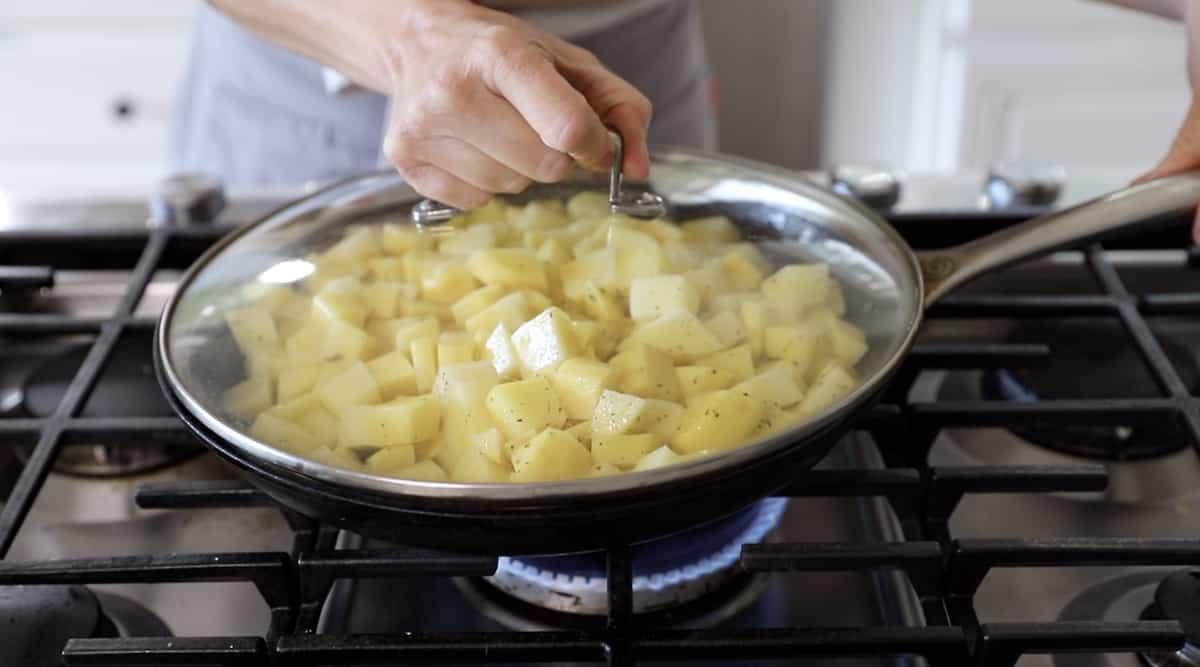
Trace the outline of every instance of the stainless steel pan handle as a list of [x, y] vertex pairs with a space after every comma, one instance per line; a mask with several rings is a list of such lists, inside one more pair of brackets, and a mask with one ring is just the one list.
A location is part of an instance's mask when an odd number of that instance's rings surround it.
[[917, 253], [925, 284], [925, 302], [928, 306], [971, 279], [1029, 258], [1102, 239], [1115, 233], [1155, 224], [1193, 208], [1200, 202], [1200, 172], [1188, 172], [1121, 190], [1065, 210], [1042, 216], [953, 248]]

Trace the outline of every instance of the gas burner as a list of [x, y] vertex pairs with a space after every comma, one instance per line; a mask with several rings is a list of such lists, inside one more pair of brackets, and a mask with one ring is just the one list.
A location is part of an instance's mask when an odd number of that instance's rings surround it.
[[1186, 644], [1177, 652], [1166, 654], [1145, 654], [1141, 657], [1151, 667], [1200, 667], [1200, 568], [1189, 568], [1171, 574], [1161, 581], [1155, 591], [1153, 603], [1148, 606], [1141, 616], [1147, 620], [1173, 620], [1180, 623], [1186, 638]]
[[143, 606], [126, 598], [109, 593], [94, 593], [84, 586], [0, 586], [0, 618], [5, 621], [4, 642], [0, 642], [0, 664], [28, 667], [52, 667], [60, 665], [63, 646], [70, 638], [100, 638], [154, 636], [170, 636], [170, 630], [159, 618]]
[[[1089, 320], [1061, 320], [1052, 322], [1025, 323], [1010, 334], [1007, 343], [1046, 343], [1052, 350], [1051, 362], [1043, 368], [985, 371], [982, 376], [982, 394], [985, 399], [1025, 402], [1062, 399], [1093, 399], [1119, 397], [1127, 399], [1156, 398], [1162, 396], [1126, 333], [1114, 322]], [[1024, 425], [1012, 428], [1014, 434], [1035, 445], [1068, 455], [1102, 461], [1134, 461], [1166, 456], [1189, 447], [1188, 439], [1174, 421], [1162, 421], [1134, 426], [1080, 425]], [[1197, 387], [1200, 374], [1196, 359], [1185, 346], [1169, 338], [1162, 338], [1161, 343], [1168, 358], [1188, 386]]]
[[[750, 604], [762, 589], [761, 582], [742, 574], [736, 566], [743, 544], [763, 541], [778, 524], [788, 501], [772, 497], [723, 520], [670, 537], [637, 545], [633, 549], [633, 608], [644, 622], [675, 623], [682, 619], [726, 619]], [[483, 580], [487, 583], [466, 583], [463, 592], [498, 622], [511, 627], [573, 627], [601, 620], [608, 607], [604, 557], [602, 553], [566, 556], [500, 559], [496, 574]]]
[[[1056, 620], [1065, 622], [1076, 621], [1128, 622], [1141, 618], [1146, 620], [1145, 609], [1154, 600], [1156, 587], [1163, 581], [1163, 571], [1143, 570], [1104, 580], [1085, 589], [1065, 606]], [[1163, 667], [1168, 664], [1180, 667], [1191, 667], [1197, 663], [1150, 662], [1148, 655], [1136, 656], [1129, 654], [1107, 653], [1103, 654], [1060, 654], [1053, 658], [1055, 667]], [[1166, 660], [1169, 656], [1157, 656], [1158, 659]]]
[[[104, 371], [80, 412], [83, 417], [163, 417], [174, 415], [159, 389], [149, 357], [150, 341], [145, 337], [129, 337], [118, 342]], [[141, 474], [169, 466], [194, 457], [203, 451], [201, 447], [103, 442], [95, 442], [62, 448], [56, 460], [54, 471], [63, 474], [92, 477], [120, 477]], [[21, 409], [27, 416], [41, 418], [50, 416], [56, 409], [68, 385], [88, 354], [91, 345], [71, 345], [34, 368], [25, 379], [21, 392]], [[28, 456], [28, 449], [17, 451], [24, 458]]]

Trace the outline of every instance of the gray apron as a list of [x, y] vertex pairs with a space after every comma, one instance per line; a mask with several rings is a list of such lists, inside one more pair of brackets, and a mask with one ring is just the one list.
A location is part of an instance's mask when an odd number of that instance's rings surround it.
[[[363, 93], [330, 96], [325, 89], [320, 66], [309, 60], [260, 39], [203, 3], [198, 10], [191, 50], [172, 122], [170, 164], [175, 171], [203, 171], [219, 175], [230, 188], [287, 187], [321, 183], [379, 167], [383, 162], [380, 150], [389, 100], [382, 95]], [[595, 53], [611, 69], [643, 91], [653, 101], [655, 113], [650, 132], [651, 143], [713, 149], [716, 143], [716, 125], [709, 92], [710, 76], [698, 10], [690, 0], [676, 0], [616, 27], [574, 41]]]

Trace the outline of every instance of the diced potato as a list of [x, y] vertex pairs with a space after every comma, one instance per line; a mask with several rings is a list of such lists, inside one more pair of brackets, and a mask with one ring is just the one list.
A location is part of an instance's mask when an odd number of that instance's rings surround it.
[[806, 308], [824, 303], [828, 295], [831, 278], [827, 264], [811, 264], [805, 265], [793, 264], [781, 268], [762, 282], [763, 295], [770, 301], [779, 304], [790, 304], [800, 312]]
[[306, 429], [319, 445], [331, 448], [335, 447], [338, 439], [340, 420], [332, 413], [318, 405], [313, 409], [305, 412], [295, 418], [296, 423]]
[[299, 423], [304, 415], [315, 411], [324, 410], [323, 404], [316, 393], [306, 393], [271, 408], [270, 412], [285, 419]]
[[608, 365], [599, 361], [583, 358], [575, 358], [563, 362], [555, 371], [552, 377], [553, 384], [569, 419], [580, 420], [590, 420], [601, 395], [605, 390], [611, 388], [615, 380], [615, 371]]
[[452, 314], [448, 305], [421, 300], [414, 300], [402, 304], [402, 311], [405, 316], [414, 317], [426, 317], [430, 316], [441, 322], [449, 323], [453, 321]]
[[497, 285], [485, 285], [462, 297], [451, 306], [451, 312], [456, 322], [460, 325], [464, 325], [470, 318], [497, 301], [506, 294], [504, 287]]
[[278, 402], [282, 403], [308, 392], [316, 385], [321, 371], [321, 366], [317, 364], [308, 364], [295, 366], [290, 365], [280, 370], [277, 381]]
[[733, 290], [744, 290], [757, 289], [762, 283], [765, 273], [757, 264], [742, 253], [730, 252], [722, 256], [720, 260], [720, 265], [723, 273], [729, 282], [729, 287]]
[[245, 355], [245, 366], [248, 376], [265, 376], [276, 377], [280, 371], [288, 366], [290, 362], [287, 354], [277, 346], [264, 345], [248, 349]]
[[661, 219], [654, 219], [642, 223], [642, 229], [660, 242], [665, 243], [671, 241], [682, 241], [684, 237], [683, 230], [677, 225]]
[[370, 274], [376, 281], [383, 282], [404, 282], [405, 278], [404, 267], [402, 260], [396, 257], [382, 257], [369, 260], [368, 265]]
[[604, 217], [610, 214], [610, 207], [607, 196], [602, 193], [591, 191], [585, 191], [574, 195], [567, 201], [566, 210], [569, 217], [576, 220], [580, 219]]
[[575, 319], [572, 323], [576, 341], [579, 348], [584, 355], [594, 352], [594, 344], [603, 331], [601, 325], [593, 321]]
[[266, 346], [277, 347], [281, 342], [273, 319], [269, 311], [264, 308], [250, 306], [233, 309], [226, 312], [224, 317], [238, 347], [245, 354], [249, 350]]
[[585, 312], [596, 320], [617, 320], [624, 319], [625, 315], [624, 308], [620, 302], [617, 295], [589, 280], [584, 283], [582, 301]]
[[429, 316], [407, 318], [395, 326], [395, 332], [393, 340], [394, 348], [402, 350], [408, 350], [412, 341], [424, 338], [431, 338], [435, 339], [440, 335], [441, 327], [437, 318]]
[[478, 336], [487, 336], [500, 324], [504, 324], [511, 332], [523, 324], [533, 313], [525, 294], [519, 292], [509, 294], [486, 307], [467, 319], [464, 325], [467, 330]]
[[736, 310], [718, 310], [716, 314], [704, 321], [705, 326], [717, 336], [723, 346], [732, 347], [742, 342], [746, 338], [743, 324]]
[[382, 448], [370, 455], [365, 462], [366, 467], [369, 471], [379, 474], [392, 474], [399, 470], [414, 465], [416, 462], [414, 446], [410, 445], [400, 445]]
[[274, 403], [273, 383], [271, 377], [251, 377], [227, 390], [223, 399], [223, 404], [227, 412], [247, 421], [252, 420], [260, 413], [271, 407]]
[[516, 227], [523, 230], [538, 229], [549, 229], [560, 228], [567, 223], [566, 210], [562, 202], [554, 200], [536, 200], [528, 203], [516, 211], [515, 215], [511, 219], [511, 223]]
[[336, 261], [357, 262], [363, 262], [371, 258], [381, 255], [383, 250], [380, 244], [380, 233], [377, 227], [371, 226], [362, 226], [348, 230], [344, 238], [324, 252], [324, 258]]
[[814, 416], [840, 400], [852, 392], [858, 384], [854, 376], [844, 368], [836, 364], [827, 364], [817, 376], [808, 390], [804, 398], [796, 408], [796, 413], [805, 419]]
[[512, 454], [513, 473], [512, 477], [513, 481], [547, 481], [571, 479], [589, 476], [593, 463], [592, 454], [570, 434], [555, 428], [547, 428], [523, 445], [515, 449]]
[[635, 345], [615, 356], [610, 362], [622, 370], [620, 385], [623, 391], [643, 397], [677, 402], [683, 399], [684, 394], [674, 370], [671, 358], [664, 352], [649, 345]]
[[440, 403], [435, 396], [426, 395], [417, 397], [405, 398], [383, 405], [361, 405], [347, 407], [341, 414], [338, 447], [388, 447], [398, 445], [410, 445], [433, 438], [440, 431], [442, 414]]
[[542, 242], [537, 248], [537, 257], [548, 267], [560, 267], [572, 261], [573, 257], [570, 252], [559, 240], [551, 238]]
[[353, 406], [374, 404], [381, 402], [381, 395], [372, 375], [364, 363], [358, 362], [340, 373], [320, 383], [317, 388], [316, 392], [322, 403], [327, 409], [340, 417], [345, 409]]
[[665, 467], [686, 460], [676, 453], [669, 447], [664, 445], [643, 456], [633, 468], [634, 472], [650, 470]]
[[387, 319], [396, 317], [400, 312], [402, 303], [417, 298], [417, 290], [415, 286], [408, 283], [396, 281], [388, 281], [386, 282], [378, 282], [364, 286], [362, 292], [362, 300], [368, 307], [370, 316], [374, 318]]
[[680, 275], [661, 275], [633, 279], [630, 284], [630, 312], [633, 320], [651, 320], [672, 312], [681, 310], [694, 314], [699, 310], [700, 296], [695, 287], [689, 283], [685, 277]]
[[520, 376], [520, 363], [515, 349], [512, 344], [510, 331], [504, 323], [499, 323], [495, 328], [484, 344], [491, 364], [500, 378], [505, 379], [514, 379]]
[[508, 456], [503, 434], [497, 429], [491, 428], [475, 434], [471, 438], [472, 445], [478, 449], [487, 459], [498, 465], [508, 465]]
[[296, 454], [307, 454], [318, 447], [316, 440], [302, 427], [284, 418], [269, 412], [263, 412], [256, 417], [249, 431], [250, 435], [258, 440], [269, 443], [281, 449]]
[[436, 462], [430, 460], [426, 460], [407, 467], [386, 471], [380, 471], [380, 474], [386, 474], [389, 476], [397, 478], [437, 482], [444, 482], [448, 480], [447, 476], [444, 471]]
[[613, 465], [606, 463], [594, 463], [589, 477], [602, 477], [620, 474], [624, 471]]
[[582, 421], [566, 429], [568, 433], [572, 434], [581, 444], [590, 447], [592, 440], [591, 424], [590, 417], [588, 421]]
[[385, 252], [391, 255], [403, 255], [415, 249], [427, 249], [433, 247], [435, 240], [434, 236], [418, 227], [405, 224], [388, 224], [382, 226], [380, 242]]
[[562, 267], [561, 274], [564, 294], [570, 299], [582, 302], [586, 297], [588, 283], [601, 288], [614, 288], [618, 285], [617, 258], [616, 248], [603, 248], [581, 255], [577, 252], [576, 260]]
[[836, 318], [825, 332], [833, 355], [841, 365], [847, 368], [853, 368], [869, 350], [865, 335], [862, 330], [850, 323]]
[[708, 366], [694, 365], [696, 366], [681, 366], [674, 369], [685, 399], [695, 396], [730, 387], [735, 381], [733, 374], [727, 370]]
[[444, 367], [439, 371], [433, 390], [441, 403], [445, 444], [439, 456], [452, 472], [457, 459], [470, 444], [472, 437], [495, 427], [486, 406], [487, 396], [492, 389], [498, 386], [499, 378], [488, 362], [475, 362]]
[[332, 449], [325, 447], [318, 447], [307, 454], [307, 457], [314, 461], [327, 465], [356, 471], [364, 469], [362, 461], [356, 450], [345, 448]]
[[399, 395], [412, 395], [417, 393], [416, 376], [415, 370], [406, 352], [397, 348], [396, 350], [371, 360], [366, 365], [377, 385], [384, 400], [389, 400]]
[[424, 299], [437, 304], [451, 304], [474, 291], [478, 286], [475, 277], [467, 267], [459, 263], [454, 263], [428, 268], [421, 279], [422, 295]]
[[328, 324], [318, 352], [320, 362], [355, 362], [365, 359], [372, 342], [371, 337], [365, 331], [342, 320], [334, 320]]
[[547, 296], [541, 292], [536, 290], [522, 290], [521, 294], [524, 294], [533, 312], [541, 313], [547, 309], [555, 306], [555, 302]]
[[512, 343], [524, 372], [530, 374], [551, 372], [560, 364], [570, 358], [580, 355], [582, 351], [575, 339], [574, 327], [569, 316], [558, 307], [550, 307], [515, 330], [512, 336]]
[[636, 465], [642, 457], [654, 449], [660, 442], [656, 436], [648, 433], [642, 434], [607, 434], [597, 435], [591, 442], [591, 452], [594, 460], [599, 462], [627, 468]]
[[735, 381], [743, 381], [754, 375], [755, 369], [752, 352], [750, 345], [740, 345], [697, 360], [695, 364], [725, 370], [733, 375]]
[[760, 357], [764, 354], [765, 342], [765, 331], [767, 324], [767, 316], [765, 303], [758, 301], [748, 301], [741, 304], [740, 314], [746, 337], [754, 357]]
[[449, 479], [454, 482], [469, 483], [501, 483], [509, 481], [511, 474], [509, 466], [497, 463], [489, 458], [477, 447], [469, 446], [464, 448], [460, 455], [450, 468]]
[[694, 398], [687, 408], [676, 435], [671, 444], [676, 450], [686, 453], [698, 452], [705, 449], [722, 450], [746, 444], [746, 439], [757, 426], [765, 408], [765, 403], [735, 390], [722, 390]]
[[680, 226], [685, 240], [693, 242], [717, 243], [728, 242], [735, 242], [741, 239], [741, 235], [736, 226], [727, 218], [723, 216], [715, 216], [687, 221]]
[[566, 414], [558, 396], [550, 381], [543, 376], [536, 376], [529, 379], [497, 385], [487, 395], [486, 403], [488, 411], [495, 422], [510, 439], [519, 440], [530, 438], [547, 428], [561, 428], [566, 423]]
[[774, 359], [783, 359], [793, 361], [801, 371], [805, 372], [815, 363], [825, 346], [825, 334], [821, 327], [806, 323], [767, 327], [764, 334], [764, 351], [767, 357]]
[[685, 311], [676, 311], [666, 314], [637, 328], [625, 341], [632, 343], [642, 343], [666, 352], [676, 362], [687, 363], [723, 350], [723, 346], [715, 334], [711, 331], [692, 313]]
[[839, 283], [835, 280], [829, 281], [829, 292], [826, 298], [826, 303], [833, 313], [839, 317], [844, 317], [846, 312], [846, 305], [844, 293]]
[[463, 229], [455, 230], [455, 233], [444, 236], [438, 244], [437, 248], [439, 252], [451, 255], [468, 255], [477, 250], [496, 246], [498, 237], [497, 228], [487, 223], [477, 224]]
[[798, 384], [793, 370], [782, 366], [775, 366], [760, 373], [751, 378], [732, 387], [732, 391], [754, 398], [766, 404], [786, 408], [798, 403], [803, 397], [803, 389]]
[[330, 281], [321, 288], [313, 298], [313, 312], [329, 322], [340, 321], [357, 328], [364, 324], [369, 309], [363, 298], [363, 286], [356, 277], [343, 277]]
[[427, 393], [432, 390], [437, 373], [437, 342], [435, 338], [426, 337], [413, 340], [409, 345], [410, 358], [413, 364], [415, 379], [418, 393]]
[[693, 265], [685, 267], [684, 275], [691, 285], [693, 285], [700, 297], [701, 305], [710, 304], [710, 311], [712, 300], [728, 289], [723, 283], [724, 278], [718, 266], [710, 263], [697, 267]]
[[637, 278], [660, 275], [669, 269], [666, 257], [658, 243], [652, 236], [636, 230], [617, 226], [611, 226], [608, 233], [608, 245], [617, 249], [617, 278], [619, 286], [627, 287]]
[[437, 349], [437, 363], [439, 368], [455, 364], [471, 362], [475, 360], [475, 345], [473, 337], [467, 332], [461, 331], [448, 331], [440, 333]]
[[534, 253], [526, 249], [510, 248], [490, 248], [473, 252], [467, 263], [469, 270], [481, 283], [501, 285], [512, 288], [530, 288], [542, 290], [547, 288], [546, 274], [541, 262]]
[[600, 435], [611, 434], [651, 433], [665, 440], [674, 436], [684, 412], [683, 407], [675, 403], [654, 399], [647, 399], [632, 395], [613, 391], [605, 391], [598, 402], [592, 418], [591, 429], [594, 438]]

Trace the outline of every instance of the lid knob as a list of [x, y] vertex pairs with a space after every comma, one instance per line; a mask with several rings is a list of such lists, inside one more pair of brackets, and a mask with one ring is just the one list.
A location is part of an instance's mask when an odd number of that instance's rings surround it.
[[169, 177], [159, 183], [151, 203], [151, 225], [174, 225], [183, 226], [213, 223], [224, 207], [226, 202], [222, 184], [219, 179], [211, 174], [199, 173], [185, 173]]
[[988, 208], [999, 209], [1021, 207], [1048, 206], [1056, 202], [1065, 186], [1067, 176], [1065, 169], [1059, 166], [1035, 162], [1020, 161], [995, 163], [990, 167], [984, 187], [984, 199]]
[[861, 165], [834, 165], [829, 172], [831, 188], [840, 195], [858, 201], [871, 208], [880, 211], [889, 210], [897, 204], [902, 193], [902, 178], [898, 173], [885, 167]]

